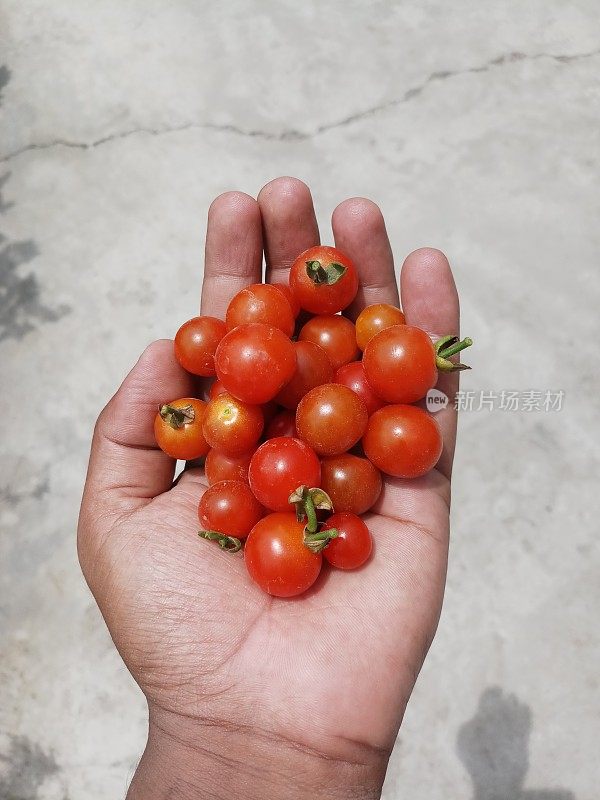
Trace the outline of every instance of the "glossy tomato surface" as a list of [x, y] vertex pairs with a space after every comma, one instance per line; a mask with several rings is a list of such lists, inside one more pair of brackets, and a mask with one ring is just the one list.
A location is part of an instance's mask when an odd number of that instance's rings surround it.
[[324, 457], [321, 462], [321, 488], [330, 496], [335, 512], [351, 512], [359, 515], [364, 513], [372, 507], [378, 499], [382, 488], [382, 479], [379, 470], [367, 459], [348, 453]]
[[433, 417], [418, 407], [410, 405], [389, 405], [375, 412], [370, 418], [363, 440], [364, 451], [370, 461], [382, 471], [395, 477], [412, 478], [420, 477], [430, 471], [438, 461], [442, 451], [442, 436], [438, 425]]
[[[155, 438], [160, 448], [168, 455], [175, 459], [190, 460], [202, 457], [207, 454], [210, 447], [203, 434], [203, 423], [205, 416], [207, 404], [196, 398], [181, 398], [163, 406], [155, 418], [154, 425]], [[169, 409], [183, 412], [184, 416], [178, 417], [178, 413], [169, 413]]]
[[346, 308], [355, 298], [358, 288], [358, 276], [356, 268], [351, 260], [338, 249], [326, 246], [317, 246], [304, 251], [296, 260], [290, 269], [289, 286], [303, 309], [314, 314], [334, 314]]
[[290, 303], [281, 290], [268, 284], [259, 283], [248, 286], [243, 289], [234, 296], [229, 305], [226, 314], [226, 321], [227, 330], [231, 330], [238, 326], [251, 323], [262, 323], [280, 329], [288, 338], [294, 333], [295, 320]]
[[205, 377], [215, 376], [214, 356], [217, 346], [227, 331], [224, 321], [208, 316], [200, 316], [192, 319], [183, 324], [177, 332], [174, 342], [174, 351], [176, 358], [183, 368], [193, 374]]
[[384, 401], [379, 398], [375, 393], [368, 382], [366, 376], [362, 362], [358, 361], [354, 361], [340, 367], [335, 374], [334, 382], [344, 385], [356, 393], [364, 402], [369, 416], [384, 405]]
[[306, 322], [300, 331], [299, 336], [300, 341], [310, 341], [319, 346], [326, 352], [334, 370], [357, 358], [359, 353], [356, 343], [355, 330], [353, 323], [345, 317], [337, 315], [320, 315], [312, 318]]
[[332, 515], [323, 526], [323, 530], [338, 530], [338, 536], [332, 539], [322, 552], [324, 557], [332, 566], [347, 570], [355, 569], [363, 565], [370, 557], [373, 546], [372, 536], [366, 524], [360, 517], [353, 513], [341, 512]]
[[318, 455], [335, 455], [347, 451], [359, 441], [367, 426], [368, 416], [366, 406], [360, 397], [347, 387], [340, 384], [331, 383], [316, 387], [304, 396], [297, 408], [296, 417], [296, 426], [299, 437], [309, 445]]
[[385, 329], [373, 337], [366, 346], [363, 357], [363, 363], [368, 382], [376, 394], [388, 403], [406, 404], [415, 402], [426, 395], [428, 390], [434, 387], [437, 381], [436, 357], [433, 343], [426, 332], [413, 326], [397, 325]]
[[230, 480], [225, 480], [216, 483], [207, 489], [200, 500], [198, 511], [199, 520], [203, 530], [217, 532], [240, 539], [245, 538], [257, 522], [262, 518], [264, 511], [247, 484], [240, 481]]
[[262, 411], [258, 406], [245, 403], [225, 392], [210, 400], [206, 407], [202, 428], [204, 436], [210, 447], [231, 456], [243, 455], [253, 450], [262, 433], [264, 422]]
[[309, 550], [303, 543], [304, 522], [297, 522], [295, 513], [272, 513], [262, 518], [254, 527], [247, 538], [244, 551], [244, 559], [250, 577], [267, 593], [282, 598], [295, 596], [304, 593], [316, 580], [322, 567], [322, 556]]
[[291, 379], [283, 388], [276, 397], [278, 403], [288, 409], [295, 409], [304, 395], [313, 388], [319, 385], [331, 382], [333, 378], [333, 369], [327, 353], [319, 346], [309, 341], [298, 341], [293, 344], [296, 354], [296, 369]]
[[207, 454], [204, 467], [207, 480], [210, 486], [220, 481], [233, 480], [248, 483], [248, 470], [252, 453], [243, 454], [238, 456], [229, 456], [217, 450], [211, 449]]
[[258, 448], [251, 459], [249, 470], [249, 483], [256, 497], [263, 506], [275, 511], [286, 511], [290, 509], [289, 496], [299, 487], [304, 485], [310, 488], [319, 486], [321, 475], [320, 463], [314, 451], [306, 444], [298, 439], [287, 437], [279, 437], [267, 441]]
[[271, 401], [292, 377], [296, 367], [296, 357], [293, 345], [289, 338], [277, 328], [259, 323], [246, 324], [242, 325], [227, 333], [218, 346], [215, 356], [215, 361], [217, 376], [230, 394], [247, 403], [259, 405]]
[[405, 317], [402, 311], [398, 308], [388, 304], [375, 304], [366, 307], [359, 315], [355, 323], [357, 345], [363, 351], [368, 343], [376, 334], [385, 329], [394, 325], [405, 324]]

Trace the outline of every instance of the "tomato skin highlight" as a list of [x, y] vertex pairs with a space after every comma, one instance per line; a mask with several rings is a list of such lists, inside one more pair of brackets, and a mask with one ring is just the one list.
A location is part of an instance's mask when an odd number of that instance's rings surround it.
[[415, 478], [426, 474], [437, 464], [442, 451], [443, 443], [439, 426], [433, 417], [417, 406], [407, 405], [389, 405], [375, 412], [370, 419], [362, 441], [365, 453], [370, 461], [381, 471], [393, 476], [403, 478]]
[[311, 488], [319, 486], [321, 476], [321, 466], [315, 452], [306, 444], [298, 439], [287, 437], [279, 437], [267, 441], [258, 448], [252, 457], [249, 469], [249, 484], [256, 498], [263, 506], [274, 511], [290, 511], [289, 497], [299, 486], [305, 485]]
[[362, 362], [358, 361], [354, 361], [340, 367], [335, 374], [334, 382], [341, 384], [346, 386], [358, 395], [364, 402], [369, 416], [385, 404], [375, 393], [368, 382], [366, 376]]
[[301, 594], [311, 587], [319, 575], [322, 565], [322, 554], [312, 552], [303, 544], [304, 522], [298, 522], [294, 513], [271, 513], [261, 519], [253, 528], [247, 538], [244, 550], [244, 559], [250, 577], [264, 591], [271, 595], [282, 598], [291, 597]]
[[201, 526], [204, 530], [221, 532], [226, 535], [240, 539], [246, 538], [253, 527], [263, 516], [264, 510], [253, 494], [248, 485], [240, 481], [225, 480], [216, 483], [209, 487], [201, 497], [198, 509], [198, 515]]
[[297, 299], [288, 284], [280, 283], [276, 283], [271, 285], [282, 292], [288, 301], [290, 305], [295, 320], [300, 313], [301, 307]]
[[355, 329], [353, 323], [345, 317], [334, 315], [320, 315], [309, 319], [301, 329], [299, 335], [299, 340], [312, 342], [322, 348], [328, 356], [334, 370], [349, 362], [353, 361], [358, 357], [359, 353], [356, 343]]
[[309, 341], [298, 341], [293, 344], [296, 354], [296, 369], [291, 379], [283, 388], [276, 397], [278, 403], [288, 409], [295, 409], [304, 395], [314, 387], [322, 384], [331, 382], [333, 378], [333, 369], [327, 353], [319, 346]]
[[252, 454], [253, 453], [249, 453], [237, 456], [229, 456], [215, 449], [211, 449], [206, 456], [205, 465], [204, 464], [206, 478], [210, 486], [221, 481], [241, 481], [248, 484], [248, 470]]
[[230, 456], [238, 456], [246, 454], [252, 450], [260, 438], [264, 425], [262, 410], [257, 406], [245, 403], [224, 392], [208, 402], [206, 406], [202, 427], [203, 434], [210, 447]]
[[398, 308], [388, 304], [375, 304], [366, 307], [359, 315], [355, 323], [357, 344], [360, 350], [364, 351], [367, 344], [377, 333], [394, 325], [405, 324], [405, 317], [402, 311]]
[[242, 325], [227, 333], [218, 346], [215, 356], [216, 375], [230, 394], [244, 402], [259, 405], [271, 401], [292, 377], [296, 367], [296, 356], [292, 342], [277, 328], [259, 323]]
[[275, 415], [268, 424], [265, 430], [264, 437], [267, 440], [279, 437], [285, 437], [298, 438], [295, 423], [295, 411], [284, 409]]
[[379, 470], [367, 459], [348, 453], [344, 453], [339, 455], [324, 457], [321, 462], [321, 481], [320, 486], [331, 498], [335, 512], [350, 512], [357, 515], [365, 513], [377, 502], [382, 489], [382, 479]]
[[333, 566], [345, 570], [351, 570], [362, 566], [371, 556], [373, 545], [372, 536], [365, 522], [356, 514], [344, 512], [332, 514], [323, 526], [323, 530], [337, 529], [339, 535], [331, 540], [322, 552], [325, 560]]
[[205, 417], [207, 405], [204, 401], [196, 398], [181, 398], [166, 405], [175, 409], [184, 409], [190, 405], [194, 413], [194, 420], [186, 423], [176, 429], [163, 419], [159, 412], [156, 416], [154, 422], [154, 432], [157, 443], [162, 450], [172, 458], [183, 460], [191, 460], [205, 456], [208, 452], [210, 447], [203, 434], [203, 422]]
[[214, 356], [217, 347], [227, 330], [224, 322], [214, 317], [206, 316], [199, 316], [189, 320], [180, 327], [175, 336], [174, 343], [174, 349], [175, 357], [182, 367], [192, 374], [205, 377], [215, 376]]
[[[340, 251], [335, 248], [327, 246], [315, 246], [305, 251], [297, 257], [290, 270], [289, 284], [292, 291], [303, 309], [314, 314], [335, 314], [348, 306], [355, 298], [358, 288], [358, 273], [352, 261]], [[332, 264], [340, 265], [344, 273], [333, 283], [317, 283], [310, 277], [308, 263], [317, 262], [326, 270]]]
[[252, 323], [261, 323], [280, 329], [286, 336], [291, 337], [294, 331], [295, 320], [289, 300], [283, 294], [281, 290], [268, 284], [259, 283], [247, 286], [234, 296], [227, 309], [225, 322], [228, 332], [241, 325]]
[[366, 406], [360, 397], [351, 390], [341, 384], [329, 383], [315, 388], [305, 395], [299, 404], [296, 413], [296, 426], [299, 437], [309, 445], [318, 455], [337, 455], [350, 449], [360, 440], [367, 426], [368, 416]]
[[438, 377], [434, 345], [426, 332], [413, 326], [403, 325], [396, 325], [383, 330], [372, 338], [366, 346], [363, 357], [363, 365], [368, 382], [376, 394], [388, 403], [397, 404], [409, 404], [425, 397], [427, 391], [435, 386]]

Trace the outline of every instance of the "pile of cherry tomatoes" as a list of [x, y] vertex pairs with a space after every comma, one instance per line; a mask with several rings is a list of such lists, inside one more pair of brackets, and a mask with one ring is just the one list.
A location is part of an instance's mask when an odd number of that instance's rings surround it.
[[173, 346], [177, 360], [190, 374], [214, 379], [206, 400], [182, 397], [162, 405], [155, 419], [157, 444], [171, 457], [189, 461], [203, 458], [208, 487], [199, 502], [200, 535], [235, 553], [243, 546], [245, 563], [251, 578], [270, 595], [289, 597], [306, 591], [319, 576], [323, 560], [340, 569], [357, 569], [371, 557], [372, 537], [361, 516], [376, 504], [382, 488], [382, 473], [406, 479], [422, 476], [435, 466], [442, 451], [442, 437], [436, 420], [415, 404], [437, 383], [438, 372], [465, 368], [449, 359], [472, 342], [448, 335], [434, 343], [425, 331], [406, 324], [402, 310], [387, 304], [368, 305], [353, 323], [340, 313], [353, 302], [359, 287], [358, 273], [352, 261], [336, 248], [321, 246], [304, 251], [291, 266], [289, 284], [254, 284], [243, 289], [230, 301], [224, 321], [206, 315], [189, 320], [177, 332]]

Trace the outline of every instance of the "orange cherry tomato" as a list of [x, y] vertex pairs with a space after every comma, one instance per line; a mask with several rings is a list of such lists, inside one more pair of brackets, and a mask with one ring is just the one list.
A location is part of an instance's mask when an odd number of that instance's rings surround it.
[[239, 326], [251, 323], [260, 323], [272, 326], [281, 330], [286, 336], [291, 337], [294, 331], [295, 320], [289, 300], [285, 297], [280, 289], [270, 285], [261, 283], [247, 286], [235, 295], [229, 304], [226, 314], [226, 327], [230, 331]]
[[357, 293], [359, 281], [357, 271], [352, 261], [338, 249], [326, 246], [316, 246], [304, 251], [295, 261], [290, 269], [289, 286], [303, 309], [314, 314], [334, 314], [346, 308], [354, 299]]
[[263, 517], [264, 510], [253, 494], [248, 484], [233, 480], [224, 480], [214, 484], [207, 489], [200, 500], [198, 511], [199, 522], [205, 531], [217, 532], [240, 539], [244, 539], [257, 522]]
[[303, 593], [314, 583], [320, 572], [322, 564], [322, 555], [311, 551], [303, 542], [304, 522], [299, 522], [293, 512], [271, 513], [259, 520], [247, 537], [244, 552], [244, 559], [250, 577], [267, 593], [279, 597], [292, 597]]
[[370, 417], [363, 441], [364, 451], [369, 460], [382, 471], [393, 476], [403, 478], [415, 478], [424, 475], [434, 467], [441, 455], [443, 443], [439, 426], [433, 417], [417, 406], [409, 405], [388, 405], [378, 410]]
[[300, 341], [310, 341], [319, 346], [326, 352], [334, 370], [357, 358], [359, 353], [356, 343], [355, 328], [352, 322], [345, 317], [337, 315], [330, 316], [316, 316], [307, 321], [300, 331], [299, 337]]
[[343, 385], [330, 383], [314, 388], [303, 397], [298, 406], [296, 414], [296, 426], [299, 437], [311, 447], [318, 455], [337, 455], [350, 449], [358, 442], [366, 429], [368, 418], [366, 406], [359, 396]]
[[379, 470], [367, 459], [348, 453], [344, 453], [339, 455], [324, 457], [321, 462], [321, 481], [320, 486], [329, 496], [336, 512], [350, 512], [360, 515], [369, 510], [377, 501], [382, 489], [382, 479]]
[[211, 447], [230, 456], [238, 456], [246, 454], [253, 450], [261, 435], [264, 424], [263, 415], [260, 407], [245, 403], [226, 393], [220, 395], [209, 401], [206, 407], [202, 428], [206, 440]]
[[183, 324], [177, 332], [174, 342], [174, 350], [176, 358], [183, 368], [195, 375], [210, 377], [215, 375], [214, 357], [217, 346], [227, 331], [224, 321], [208, 316], [200, 316], [192, 319]]
[[364, 351], [367, 344], [376, 334], [385, 329], [394, 325], [405, 324], [405, 316], [401, 310], [389, 304], [375, 304], [366, 307], [359, 315], [355, 322], [356, 332], [356, 341], [361, 351]]
[[154, 431], [157, 444], [168, 455], [175, 459], [190, 460], [205, 456], [208, 452], [210, 446], [203, 435], [203, 425], [207, 404], [196, 398], [182, 398], [161, 406], [154, 422]]
[[252, 454], [253, 453], [249, 453], [238, 456], [229, 456], [217, 450], [211, 449], [206, 456], [205, 465], [205, 475], [210, 486], [218, 482], [228, 480], [234, 480], [248, 483], [248, 470]]
[[327, 353], [319, 346], [309, 341], [298, 341], [293, 344], [296, 354], [296, 369], [291, 379], [283, 388], [276, 397], [278, 403], [288, 409], [295, 409], [302, 398], [306, 393], [316, 386], [331, 382], [333, 378], [333, 369]]

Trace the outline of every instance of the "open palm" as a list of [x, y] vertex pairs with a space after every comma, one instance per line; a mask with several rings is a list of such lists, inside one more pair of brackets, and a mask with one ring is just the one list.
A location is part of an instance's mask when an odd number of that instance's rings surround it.
[[[178, 397], [196, 394], [199, 388], [175, 361], [170, 340], [151, 344], [100, 417], [96, 429], [79, 527], [79, 547], [82, 567], [120, 653], [149, 701], [151, 726], [193, 748], [221, 759], [224, 746], [246, 739], [289, 758], [322, 759], [366, 773], [378, 792], [408, 697], [435, 631], [443, 596], [448, 542], [449, 480], [455, 433], [455, 416], [451, 406], [438, 414], [446, 443], [438, 469], [417, 481], [386, 480], [380, 500], [366, 519], [376, 544], [372, 559], [354, 573], [324, 569], [309, 593], [287, 601], [267, 596], [249, 580], [241, 553], [231, 555], [198, 538], [197, 505], [206, 482], [200, 468], [187, 469], [173, 485], [174, 462], [155, 447], [152, 430], [157, 405]], [[283, 282], [296, 255], [319, 240], [310, 192], [300, 181], [284, 178], [269, 183], [255, 200], [239, 192], [222, 195], [210, 207], [201, 313], [222, 316], [229, 299], [244, 285], [260, 281], [264, 249], [268, 282]], [[332, 222], [335, 243], [354, 260], [362, 277], [358, 298], [347, 313], [353, 318], [367, 303], [399, 301], [391, 252], [381, 212], [370, 200], [351, 199], [337, 207]], [[436, 334], [458, 333], [458, 303], [449, 264], [439, 250], [416, 250], [405, 262], [401, 275], [402, 303], [408, 321]], [[449, 395], [456, 390], [455, 376], [446, 376], [442, 387]]]

